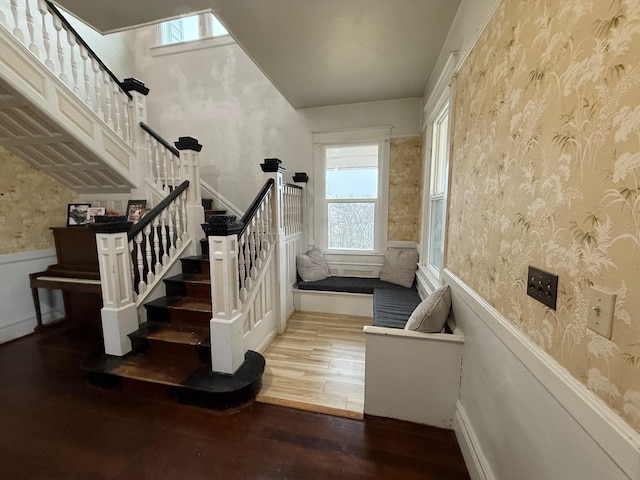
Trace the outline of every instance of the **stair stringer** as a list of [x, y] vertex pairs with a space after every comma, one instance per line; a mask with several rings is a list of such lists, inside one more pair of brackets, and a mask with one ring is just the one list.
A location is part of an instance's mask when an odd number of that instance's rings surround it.
[[4, 27], [0, 25], [0, 76], [0, 112], [0, 124], [20, 124], [22, 130], [31, 135], [7, 135], [0, 137], [0, 144], [19, 156], [32, 165], [78, 193], [126, 193], [136, 186], [128, 179], [133, 178], [132, 167], [137, 152], [126, 143], [70, 89]]

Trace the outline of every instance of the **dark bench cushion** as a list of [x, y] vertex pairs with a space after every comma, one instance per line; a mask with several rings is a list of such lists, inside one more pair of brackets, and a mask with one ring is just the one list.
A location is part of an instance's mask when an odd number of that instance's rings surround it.
[[373, 326], [403, 329], [414, 309], [422, 302], [416, 290], [403, 288], [398, 289], [375, 288], [373, 296]]
[[380, 288], [385, 289], [389, 289], [412, 292], [417, 295], [415, 286], [410, 289], [374, 278], [348, 277], [332, 276], [325, 279], [311, 282], [298, 281], [298, 289], [303, 290], [329, 291], [349, 293], [373, 294], [375, 289]]

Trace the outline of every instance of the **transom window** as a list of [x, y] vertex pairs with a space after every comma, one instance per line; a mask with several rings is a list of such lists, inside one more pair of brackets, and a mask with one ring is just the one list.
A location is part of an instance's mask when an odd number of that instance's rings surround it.
[[212, 13], [204, 13], [173, 19], [159, 24], [159, 45], [169, 45], [197, 40], [206, 38], [227, 36], [228, 32]]

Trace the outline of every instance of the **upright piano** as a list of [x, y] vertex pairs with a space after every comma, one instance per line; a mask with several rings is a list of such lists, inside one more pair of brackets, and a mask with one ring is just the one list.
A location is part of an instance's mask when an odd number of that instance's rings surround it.
[[55, 246], [58, 263], [49, 266], [45, 271], [34, 273], [29, 275], [37, 322], [36, 332], [43, 328], [38, 288], [62, 290], [65, 310], [65, 318], [76, 319], [99, 316], [102, 305], [101, 287], [95, 234], [93, 230], [85, 226], [76, 227], [57, 227], [51, 228], [54, 236]]

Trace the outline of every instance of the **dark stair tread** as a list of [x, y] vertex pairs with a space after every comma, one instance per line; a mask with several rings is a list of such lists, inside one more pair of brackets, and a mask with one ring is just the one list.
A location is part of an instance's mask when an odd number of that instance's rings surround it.
[[146, 303], [145, 306], [191, 311], [211, 313], [212, 311], [211, 301], [207, 299], [191, 297], [182, 297], [174, 296], [172, 297], [161, 297]]
[[248, 350], [245, 354], [245, 363], [232, 375], [211, 372], [208, 366], [195, 366], [192, 364], [173, 360], [161, 361], [151, 358], [143, 353], [130, 353], [122, 357], [118, 357], [96, 352], [85, 359], [82, 366], [87, 372], [105, 374], [141, 381], [159, 384], [186, 388], [209, 393], [229, 393], [243, 389], [253, 385], [259, 386], [265, 367], [265, 360], [259, 353]]
[[183, 273], [164, 279], [165, 282], [178, 282], [198, 284], [206, 284], [211, 285], [211, 280], [210, 275], [202, 273]]
[[140, 325], [139, 330], [131, 335], [142, 338], [170, 343], [199, 346], [199, 345], [210, 346], [210, 335], [209, 328], [201, 326], [148, 321]]

